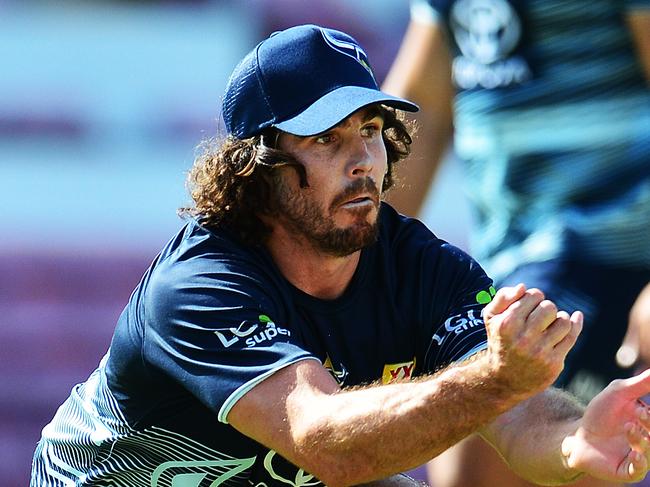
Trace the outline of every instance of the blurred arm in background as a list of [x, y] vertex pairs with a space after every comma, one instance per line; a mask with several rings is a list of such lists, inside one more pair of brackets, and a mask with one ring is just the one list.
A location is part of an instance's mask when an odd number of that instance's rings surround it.
[[389, 93], [412, 100], [422, 108], [415, 118], [418, 126], [417, 134], [418, 140], [410, 157], [398, 169], [399, 180], [406, 186], [403, 190], [397, 188], [388, 194], [387, 200], [399, 211], [410, 216], [416, 216], [420, 210], [452, 135], [452, 116], [453, 88], [451, 82], [450, 58], [444, 28], [432, 19], [421, 19], [414, 16], [409, 24], [396, 58], [381, 88]]
[[627, 333], [620, 348], [617, 353], [616, 357], [618, 364], [622, 367], [630, 367], [635, 366], [640, 369], [644, 369], [650, 367], [650, 283], [648, 283], [639, 295], [630, 311]]
[[628, 14], [627, 18], [638, 53], [638, 57], [643, 68], [646, 80], [650, 86], [650, 9], [634, 10]]

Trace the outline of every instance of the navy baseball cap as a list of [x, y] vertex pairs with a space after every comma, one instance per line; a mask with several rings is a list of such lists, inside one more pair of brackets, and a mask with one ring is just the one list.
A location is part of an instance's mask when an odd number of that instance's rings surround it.
[[418, 106], [409, 101], [381, 92], [375, 79], [366, 54], [355, 39], [342, 32], [313, 25], [301, 25], [275, 33], [257, 45], [236, 67], [230, 77], [223, 100], [223, 117], [228, 133], [242, 139], [257, 135], [266, 128], [273, 127], [298, 136], [315, 135], [331, 128], [360, 108], [377, 102], [397, 109], [413, 112], [418, 110]]

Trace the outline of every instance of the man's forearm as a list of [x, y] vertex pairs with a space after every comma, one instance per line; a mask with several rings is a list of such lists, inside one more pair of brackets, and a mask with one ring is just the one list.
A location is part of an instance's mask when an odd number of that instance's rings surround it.
[[[481, 354], [476, 360], [446, 370], [434, 376], [412, 383], [394, 384], [387, 386], [362, 388], [325, 397], [319, 402], [318, 411], [312, 411], [313, 417], [324, 418], [320, 421], [306, 420], [311, 427], [298, 442], [300, 452], [318, 451], [318, 463], [311, 471], [308, 458], [295, 459], [305, 468], [318, 476], [316, 469], [327, 472], [345, 472], [347, 477], [342, 483], [350, 480], [389, 475], [393, 472], [413, 468], [424, 463], [475, 431], [521, 401], [506, 384], [500, 385], [489, 377], [485, 354]], [[330, 484], [338, 484], [338, 479], [329, 479]]]
[[480, 430], [480, 434], [498, 451], [512, 470], [529, 481], [542, 485], [555, 485], [564, 484], [579, 477], [582, 473], [571, 470], [567, 465], [561, 450], [563, 439], [574, 433], [585, 408], [574, 398], [567, 393], [556, 389], [551, 388], [523, 402], [502, 415], [487, 427]]

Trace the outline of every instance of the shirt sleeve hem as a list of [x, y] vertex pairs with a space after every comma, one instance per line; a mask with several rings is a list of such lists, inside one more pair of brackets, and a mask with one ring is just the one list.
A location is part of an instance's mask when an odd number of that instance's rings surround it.
[[225, 400], [220, 409], [218, 415], [218, 421], [228, 425], [227, 417], [230, 411], [237, 401], [254, 387], [278, 371], [288, 366], [303, 360], [316, 360], [320, 363], [318, 358], [311, 356], [302, 356], [268, 371], [243, 384], [239, 387]]
[[477, 353], [483, 350], [486, 350], [488, 345], [487, 341], [486, 341], [477, 345], [458, 359], [454, 361], [458, 363], [466, 360]]

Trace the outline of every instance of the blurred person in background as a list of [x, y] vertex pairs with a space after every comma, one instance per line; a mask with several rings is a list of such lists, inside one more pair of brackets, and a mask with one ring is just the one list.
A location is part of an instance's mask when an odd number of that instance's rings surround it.
[[[408, 189], [391, 193], [389, 200], [406, 215], [418, 213], [453, 130], [455, 152], [464, 163], [464, 187], [475, 217], [470, 233], [470, 251], [502, 287], [519, 282], [540, 288], [563, 309], [585, 309], [585, 330], [567, 359], [565, 369], [556, 384], [588, 401], [612, 379], [624, 375], [614, 358], [623, 337], [630, 307], [650, 276], [650, 95], [650, 2], [605, 0], [511, 0], [414, 0], [411, 5], [411, 20], [397, 57], [382, 87], [388, 92], [418, 102], [421, 149], [400, 174]], [[491, 449], [472, 437], [430, 464], [429, 473], [435, 487], [531, 485], [509, 474]], [[612, 485], [584, 478], [580, 486]]]

